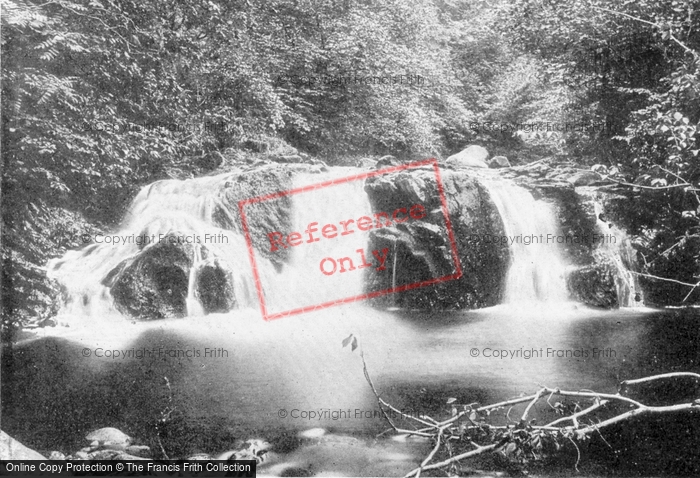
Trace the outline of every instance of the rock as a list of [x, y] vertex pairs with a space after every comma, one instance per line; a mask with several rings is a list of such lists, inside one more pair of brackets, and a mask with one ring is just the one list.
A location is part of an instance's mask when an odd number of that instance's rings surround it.
[[46, 458], [39, 453], [29, 448], [13, 438], [6, 433], [0, 430], [0, 459], [5, 460], [45, 460]]
[[470, 145], [461, 152], [451, 156], [446, 159], [445, 164], [455, 169], [470, 168], [487, 168], [489, 167], [486, 161], [489, 155], [488, 151], [484, 147], [477, 145]]
[[48, 459], [51, 460], [65, 460], [66, 458], [66, 456], [62, 453], [58, 451], [52, 451], [49, 456]]
[[116, 428], [110, 427], [106, 427], [93, 431], [86, 436], [86, 440], [92, 442], [96, 441], [102, 445], [108, 444], [129, 446], [131, 444], [132, 438]]
[[[445, 170], [442, 175], [445, 196], [456, 243], [456, 248], [463, 271], [463, 277], [370, 300], [377, 306], [393, 306], [411, 309], [434, 308], [480, 308], [498, 304], [509, 259], [507, 245], [484, 241], [471, 241], [473, 237], [503, 235], [501, 218], [486, 189], [467, 171]], [[392, 267], [393, 257], [397, 257], [396, 274], [371, 274], [366, 278], [367, 291], [380, 291], [449, 276], [455, 271], [451, 245], [448, 238], [440, 198], [436, 192], [435, 175], [431, 170], [412, 169], [368, 178], [364, 187], [374, 211], [390, 211], [415, 204], [423, 205], [426, 212], [425, 218], [370, 231], [369, 250], [380, 250], [387, 248], [395, 252], [386, 267]]]
[[116, 455], [111, 459], [116, 460], [125, 460], [129, 461], [138, 460], [149, 460], [149, 458], [146, 458], [129, 454], [128, 453], [120, 452], [120, 453]]
[[150, 447], [141, 445], [137, 446], [138, 445], [133, 445], [126, 448], [126, 452], [130, 454], [143, 457], [147, 457], [151, 455], [151, 451]]
[[613, 308], [618, 307], [618, 300], [617, 289], [615, 281], [616, 270], [612, 265], [604, 263], [597, 263], [581, 267], [570, 273], [567, 279], [567, 284], [570, 294], [573, 298], [590, 306], [604, 308]]
[[298, 436], [302, 438], [311, 439], [319, 438], [325, 435], [327, 432], [325, 429], [321, 428], [314, 428], [299, 432]]
[[322, 172], [328, 172], [328, 167], [324, 165], [320, 164], [314, 164], [310, 171], [312, 173], [319, 174]]
[[370, 158], [362, 158], [358, 160], [357, 160], [355, 164], [356, 167], [361, 168], [371, 169], [376, 168], [377, 164], [377, 161]]
[[209, 461], [210, 460], [214, 460], [215, 458], [208, 454], [204, 453], [198, 453], [187, 458], [187, 460], [195, 461], [196, 460], [205, 460]]
[[195, 294], [201, 303], [205, 313], [224, 313], [234, 308], [235, 304], [235, 294], [233, 288], [233, 279], [230, 271], [227, 271], [218, 260], [212, 259], [199, 266], [197, 270], [195, 286]]
[[279, 155], [277, 156], [269, 158], [276, 162], [285, 163], [300, 163], [304, 162], [304, 159], [299, 155]]
[[122, 455], [122, 452], [115, 450], [101, 450], [89, 454], [89, 460], [114, 460], [117, 456]]
[[82, 451], [79, 451], [75, 453], [74, 458], [77, 459], [82, 460], [86, 460], [90, 459], [89, 455], [86, 453]]
[[238, 442], [236, 450], [230, 450], [222, 453], [213, 459], [216, 460], [254, 460], [259, 464], [265, 460], [265, 456], [270, 448], [270, 444], [264, 440], [256, 439], [251, 439], [244, 442]]
[[249, 139], [242, 142], [241, 147], [249, 151], [260, 153], [266, 152], [270, 149], [270, 145], [267, 142], [253, 139]]
[[159, 241], [146, 248], [135, 260], [127, 261], [119, 265], [109, 276], [114, 276], [111, 292], [116, 308], [125, 315], [146, 320], [173, 317], [184, 317], [187, 312], [187, 301], [189, 282], [189, 274], [194, 255], [193, 245], [177, 240], [188, 235], [184, 232], [172, 232]]
[[511, 165], [507, 157], [503, 156], [494, 156], [488, 164], [489, 168], [495, 169], [498, 168], [504, 168], [511, 167]]
[[596, 183], [602, 180], [602, 177], [597, 173], [593, 171], [587, 170], [582, 170], [567, 178], [567, 181], [571, 183], [575, 186], [588, 186]]
[[390, 155], [386, 155], [382, 157], [376, 162], [375, 169], [380, 169], [388, 167], [400, 165], [401, 164], [394, 156]]

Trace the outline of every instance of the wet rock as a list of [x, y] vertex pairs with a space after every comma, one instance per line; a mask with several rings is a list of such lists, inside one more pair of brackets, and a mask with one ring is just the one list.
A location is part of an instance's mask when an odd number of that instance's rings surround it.
[[[374, 299], [374, 305], [390, 305], [411, 308], [475, 308], [496, 305], [500, 300], [503, 278], [507, 269], [509, 254], [506, 246], [485, 241], [471, 241], [475, 237], [498, 234], [502, 236], [502, 220], [484, 187], [466, 171], [444, 170], [442, 176], [444, 191], [463, 275], [460, 279], [446, 281]], [[389, 250], [385, 272], [369, 272], [366, 291], [370, 292], [415, 284], [452, 275], [456, 268], [433, 172], [428, 169], [412, 169], [367, 179], [365, 187], [374, 211], [392, 211], [398, 208], [409, 208], [414, 204], [422, 204], [427, 212], [424, 219], [384, 227], [370, 232], [369, 250]]]
[[44, 456], [24, 445], [17, 440], [11, 437], [6, 433], [0, 430], [0, 459], [5, 460], [46, 460]]
[[462, 151], [449, 157], [445, 161], [446, 165], [455, 169], [472, 168], [488, 168], [487, 160], [489, 155], [488, 151], [484, 147], [477, 145], [470, 145]]
[[123, 264], [123, 269], [117, 274], [111, 292], [116, 308], [125, 315], [142, 319], [157, 319], [169, 317], [183, 317], [187, 311], [186, 299], [188, 294], [189, 274], [194, 253], [192, 244], [178, 240], [187, 234], [176, 232], [167, 235], [163, 240], [154, 243], [148, 247], [130, 264]]
[[567, 279], [567, 285], [571, 296], [576, 300], [590, 306], [604, 308], [613, 308], [618, 307], [618, 300], [616, 282], [615, 283], [616, 271], [612, 265], [605, 263], [596, 263], [590, 265], [581, 267], [570, 273]]
[[503, 156], [495, 156], [490, 160], [488, 164], [489, 168], [495, 169], [500, 168], [504, 168], [511, 167], [511, 165], [507, 157]]
[[195, 294], [206, 313], [222, 313], [231, 310], [235, 307], [235, 296], [233, 288], [233, 279], [231, 273], [224, 268], [218, 260], [211, 260], [198, 267], [195, 285]]

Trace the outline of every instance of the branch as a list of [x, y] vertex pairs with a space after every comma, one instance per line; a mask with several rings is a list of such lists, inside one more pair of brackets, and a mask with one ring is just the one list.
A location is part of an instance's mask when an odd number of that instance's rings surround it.
[[[633, 16], [623, 12], [614, 11], [603, 7], [599, 7], [591, 5], [592, 8], [599, 10], [608, 12], [614, 14], [623, 16], [631, 19], [637, 21], [659, 28], [661, 31], [662, 26], [654, 22], [652, 22]], [[680, 46], [686, 51], [692, 54], [696, 60], [700, 61], [700, 55], [695, 51], [684, 44], [673, 35], [669, 29], [668, 33], [670, 38]]]
[[[444, 461], [423, 467], [423, 470], [429, 470], [441, 468], [448, 466], [456, 462], [492, 451], [498, 448], [498, 443], [485, 446], [478, 446], [478, 448], [462, 454], [454, 456]], [[422, 468], [417, 468], [406, 474], [404, 478], [408, 478], [417, 474]]]
[[700, 406], [693, 403], [685, 403], [676, 405], [655, 407], [645, 406], [630, 411], [614, 417], [597, 424], [588, 426], [584, 428], [576, 430], [578, 434], [589, 434], [593, 432], [628, 419], [637, 416], [649, 414], [659, 414], [693, 410], [700, 411]]
[[620, 383], [620, 387], [627, 385], [634, 385], [668, 378], [687, 377], [692, 377], [700, 380], [700, 374], [689, 372], [675, 372], [671, 373], [662, 374], [638, 379], [626, 380]]
[[547, 390], [546, 388], [541, 388], [526, 408], [521, 418], [521, 423], [525, 423], [527, 419], [528, 414], [530, 410], [540, 398]]
[[688, 283], [680, 281], [673, 279], [665, 278], [653, 275], [638, 272], [632, 271], [628, 271], [631, 272], [631, 273], [645, 277], [671, 282], [690, 287], [698, 287], [700, 284], [700, 282], [695, 284]]
[[570, 420], [574, 422], [574, 426], [578, 426], [577, 419], [599, 408], [600, 408], [609, 402], [605, 400], [601, 400], [595, 404], [570, 416], [560, 418], [552, 422], [548, 423], [545, 427], [551, 427], [562, 422]]
[[700, 191], [699, 189], [693, 187], [688, 187], [694, 185], [690, 183], [681, 183], [672, 185], [662, 186], [648, 186], [616, 180], [607, 176], [607, 179], [619, 185], [650, 190], [666, 190], [679, 188], [684, 187], [689, 191]]

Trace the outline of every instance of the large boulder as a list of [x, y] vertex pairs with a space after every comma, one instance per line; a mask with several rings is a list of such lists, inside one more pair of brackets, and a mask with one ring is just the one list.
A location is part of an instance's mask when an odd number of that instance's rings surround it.
[[484, 147], [477, 145], [469, 145], [467, 148], [460, 152], [447, 158], [445, 162], [446, 165], [455, 169], [470, 168], [488, 168], [487, 160], [489, 155], [488, 151]]
[[10, 436], [6, 433], [0, 430], [0, 460], [43, 460], [47, 459], [43, 455], [29, 448]]
[[[509, 259], [507, 246], [486, 241], [473, 241], [475, 237], [503, 235], [503, 227], [497, 210], [484, 187], [466, 171], [445, 170], [442, 174], [443, 187], [463, 275], [460, 279], [446, 281], [373, 299], [374, 303], [381, 306], [394, 305], [409, 308], [480, 308], [498, 304], [501, 298], [503, 283]], [[448, 276], [454, 273], [454, 261], [433, 171], [427, 168], [413, 169], [369, 178], [365, 187], [374, 211], [390, 211], [420, 203], [424, 208], [427, 215], [422, 219], [371, 230], [368, 250], [389, 250], [385, 272], [369, 271], [366, 281], [367, 293], [405, 286]]]
[[187, 310], [187, 301], [189, 286], [189, 273], [192, 266], [194, 253], [192, 244], [181, 240], [188, 238], [187, 234], [174, 232], [166, 236], [146, 249], [130, 263], [125, 261], [113, 271], [114, 278], [108, 277], [113, 284], [108, 283], [104, 285], [112, 285], [111, 293], [118, 310], [126, 315], [141, 319], [155, 319], [186, 316]]

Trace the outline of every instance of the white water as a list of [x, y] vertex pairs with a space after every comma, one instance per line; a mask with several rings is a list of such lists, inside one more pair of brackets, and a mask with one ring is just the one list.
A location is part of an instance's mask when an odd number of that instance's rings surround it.
[[566, 265], [555, 239], [550, 239], [559, 234], [552, 206], [542, 201], [536, 201], [527, 190], [508, 181], [486, 179], [481, 181], [486, 187], [501, 216], [503, 223], [511, 254], [511, 264], [506, 277], [504, 304], [523, 304], [536, 302], [559, 303], [567, 301], [568, 297], [566, 286]]
[[[366, 249], [370, 233], [357, 230], [351, 234], [341, 235], [339, 222], [372, 214], [372, 208], [364, 189], [364, 180], [356, 180], [329, 185], [291, 195], [293, 215], [293, 231], [279, 231], [288, 234], [294, 231], [301, 233], [303, 242], [298, 246], [292, 248], [290, 260], [279, 274], [262, 283], [268, 297], [268, 312], [272, 314], [327, 304], [358, 296], [363, 293], [364, 269], [358, 268], [362, 262], [357, 250], [363, 249], [367, 263], [374, 261], [371, 252]], [[357, 170], [345, 168], [335, 168], [332, 172], [324, 174], [298, 174], [294, 179], [294, 189], [356, 174]], [[335, 273], [328, 275], [321, 272], [321, 263], [326, 257], [335, 260], [349, 256], [355, 270], [340, 271], [339, 264]], [[327, 224], [335, 224], [338, 229], [338, 236], [329, 239], [322, 236], [321, 229]], [[313, 222], [318, 223], [314, 236], [319, 241], [308, 243], [309, 235], [304, 232]], [[332, 271], [332, 261], [326, 261], [324, 267], [326, 272]]]
[[599, 245], [595, 253], [601, 256], [612, 264], [616, 270], [615, 280], [619, 307], [644, 307], [643, 294], [636, 274], [631, 270], [635, 262], [633, 249], [628, 235], [622, 230], [616, 226], [600, 219], [603, 212], [603, 205], [598, 201], [594, 199], [594, 206], [597, 227], [603, 237], [610, 240], [599, 241]]
[[[201, 302], [195, 291], [195, 286], [200, 269], [204, 265], [215, 262], [224, 268], [233, 285], [237, 308], [257, 306], [257, 300], [244, 238], [238, 232], [222, 229], [214, 225], [213, 216], [216, 206], [222, 204], [222, 199], [217, 195], [224, 190], [223, 184], [231, 178], [232, 174], [213, 176], [181, 181], [175, 180], [161, 181], [144, 187], [132, 203], [120, 228], [112, 233], [89, 237], [90, 245], [78, 251], [68, 251], [62, 258], [51, 260], [47, 267], [49, 276], [56, 279], [66, 288], [68, 300], [62, 310], [62, 314], [74, 316], [92, 316], [119, 315], [114, 306], [109, 290], [105, 283], [116, 268], [129, 266], [137, 257], [158, 244], [160, 236], [171, 233], [183, 237], [193, 245], [194, 255], [188, 276], [187, 315], [195, 316], [204, 314]], [[274, 274], [271, 264], [265, 262], [261, 264], [262, 275]], [[206, 260], [201, 259], [203, 247], [207, 249], [209, 255]], [[227, 212], [225, 207], [219, 207], [218, 211]]]
[[[106, 278], [118, 267], [126, 267], [158, 241], [141, 246], [134, 243], [112, 244], [117, 239], [173, 233], [195, 236], [201, 239], [206, 235], [224, 237], [217, 243], [195, 244], [192, 265], [187, 278], [186, 315], [203, 316], [205, 311], [196, 290], [200, 269], [213, 262], [225, 271], [233, 288], [237, 308], [261, 308], [243, 234], [214, 226], [214, 212], [227, 214], [232, 223], [236, 223], [238, 211], [231, 211], [221, 195], [237, 172], [220, 175], [183, 181], [160, 181], [144, 188], [134, 200], [120, 230], [78, 251], [70, 251], [62, 258], [49, 262], [49, 273], [66, 287], [69, 299], [62, 314], [87, 317], [119, 315], [113, 305]], [[366, 262], [376, 265], [376, 261], [366, 246], [370, 234], [356, 229], [353, 234], [325, 239], [320, 231], [326, 223], [338, 226], [340, 221], [372, 214], [372, 210], [362, 180], [335, 183], [290, 195], [292, 218], [290, 231], [278, 231], [286, 235], [296, 231], [302, 235], [302, 243], [288, 251], [289, 255], [279, 271], [257, 251], [256, 264], [267, 314], [281, 314], [344, 302], [362, 295], [366, 269], [360, 268], [362, 260], [358, 250], [363, 250]], [[499, 177], [485, 177], [480, 180], [487, 188], [502, 218], [511, 259], [505, 283], [504, 304], [519, 305], [560, 304], [568, 300], [566, 285], [567, 266], [555, 238], [560, 233], [551, 204], [534, 199], [527, 190]], [[617, 268], [617, 291], [621, 307], [642, 305], [641, 294], [635, 275], [628, 270], [633, 264], [629, 239], [622, 231], [598, 220], [599, 231], [621, 238], [616, 244], [601, 244], [596, 253]], [[334, 168], [325, 174], [295, 174], [293, 188], [349, 177], [360, 172], [353, 168]], [[396, 250], [390, 252], [392, 284], [397, 282]], [[319, 241], [309, 243], [307, 229], [311, 223], [317, 223], [315, 236]], [[271, 247], [266, 236], [254, 238], [257, 249]], [[350, 270], [340, 271], [341, 257], [353, 262]], [[336, 263], [336, 272], [332, 274], [322, 272], [321, 264], [327, 257], [326, 272]]]

